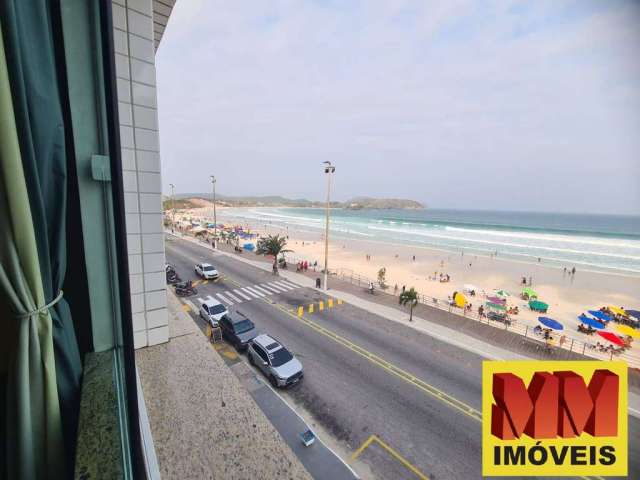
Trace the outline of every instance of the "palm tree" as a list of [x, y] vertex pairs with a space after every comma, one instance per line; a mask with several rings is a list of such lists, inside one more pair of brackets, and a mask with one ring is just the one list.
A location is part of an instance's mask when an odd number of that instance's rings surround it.
[[382, 267], [378, 272], [377, 276], [379, 285], [382, 289], [386, 289], [386, 268]]
[[412, 319], [413, 311], [414, 307], [418, 304], [418, 294], [412, 286], [409, 290], [406, 290], [399, 295], [399, 301], [400, 305], [406, 306], [408, 304], [410, 308], [410, 316], [409, 320], [411, 323]]
[[273, 271], [274, 275], [278, 273], [278, 255], [283, 254], [287, 252], [291, 252], [293, 250], [285, 249], [287, 242], [286, 237], [278, 235], [269, 235], [258, 240], [257, 245], [256, 253], [264, 255], [274, 255]]

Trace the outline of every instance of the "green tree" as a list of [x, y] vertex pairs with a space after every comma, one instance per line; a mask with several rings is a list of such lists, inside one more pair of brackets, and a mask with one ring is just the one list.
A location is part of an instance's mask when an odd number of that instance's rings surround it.
[[386, 288], [386, 268], [382, 266], [378, 272], [377, 276], [378, 282], [381, 288], [384, 289]]
[[293, 251], [292, 250], [286, 249], [287, 241], [285, 236], [275, 235], [269, 235], [258, 240], [257, 245], [256, 253], [263, 255], [270, 255], [274, 256], [273, 269], [274, 276], [278, 271], [278, 255]]
[[413, 311], [414, 307], [418, 304], [418, 294], [412, 286], [409, 290], [406, 290], [400, 294], [399, 299], [399, 304], [405, 306], [409, 305], [410, 311], [410, 317], [409, 321], [412, 322]]

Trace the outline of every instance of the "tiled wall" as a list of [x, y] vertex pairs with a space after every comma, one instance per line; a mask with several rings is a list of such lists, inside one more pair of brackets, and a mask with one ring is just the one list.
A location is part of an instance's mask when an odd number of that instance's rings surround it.
[[112, 4], [116, 58], [116, 70], [119, 107], [126, 217], [126, 226], [128, 241], [131, 299], [135, 348], [154, 345], [168, 341], [168, 324], [164, 270], [165, 261], [162, 222], [162, 200], [157, 110], [154, 35], [152, 0], [113, 0]]

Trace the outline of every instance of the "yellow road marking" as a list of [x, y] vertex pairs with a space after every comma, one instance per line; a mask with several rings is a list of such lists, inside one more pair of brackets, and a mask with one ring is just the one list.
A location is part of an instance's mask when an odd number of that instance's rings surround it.
[[304, 308], [303, 306], [299, 306], [297, 311], [297, 315], [298, 317], [302, 317], [304, 313]]
[[309, 310], [309, 314], [314, 313], [314, 304], [312, 303], [313, 304], [309, 304], [308, 308]]
[[189, 305], [185, 304], [182, 305], [182, 310], [185, 312], [187, 312], [191, 311], [191, 307]]
[[337, 299], [337, 304], [339, 305], [343, 304], [343, 300], [341, 299]]
[[238, 354], [234, 351], [226, 349], [227, 350], [222, 351], [222, 355], [226, 356], [228, 358], [233, 360], [237, 358], [238, 358]]
[[354, 460], [367, 448], [374, 442], [378, 444], [398, 461], [406, 468], [417, 476], [420, 480], [429, 480], [427, 476], [422, 473], [418, 468], [413, 465], [394, 449], [385, 443], [385, 442], [375, 435], [371, 435], [363, 444], [360, 448], [355, 451], [351, 458]]
[[324, 310], [324, 303], [323, 301], [319, 301], [318, 306], [318, 310], [320, 311]]
[[327, 302], [328, 306], [328, 308], [332, 308], [333, 306], [333, 298], [328, 298]]

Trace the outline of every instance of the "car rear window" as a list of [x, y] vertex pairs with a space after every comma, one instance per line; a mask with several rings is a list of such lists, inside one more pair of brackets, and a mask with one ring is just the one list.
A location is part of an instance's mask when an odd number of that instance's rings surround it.
[[227, 310], [226, 309], [222, 304], [218, 304], [211, 307], [210, 306], [210, 310], [212, 314], [217, 314], [222, 313]]
[[294, 358], [291, 354], [287, 349], [283, 347], [268, 355], [271, 361], [272, 366], [278, 367], [292, 360]]

